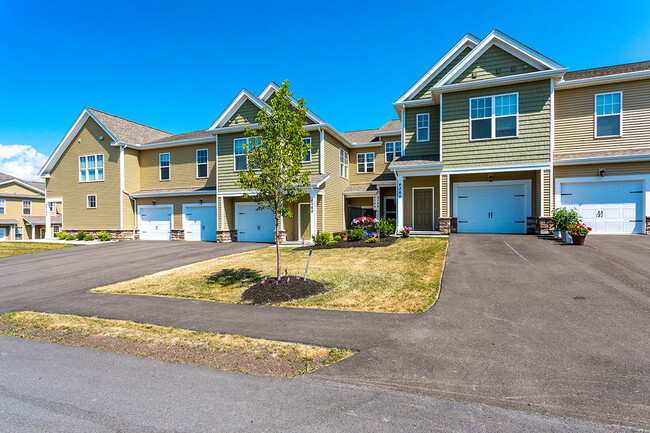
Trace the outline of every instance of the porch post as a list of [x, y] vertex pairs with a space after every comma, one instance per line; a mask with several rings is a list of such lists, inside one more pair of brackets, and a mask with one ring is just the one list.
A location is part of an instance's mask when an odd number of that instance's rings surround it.
[[31, 239], [34, 240], [36, 239], [36, 226], [33, 224], [31, 224]]
[[396, 231], [398, 232], [402, 230], [404, 226], [404, 184], [404, 180], [403, 175], [397, 173], [396, 180], [396, 198], [397, 212]]
[[317, 235], [317, 195], [313, 188], [310, 192], [310, 232], [312, 238]]
[[381, 186], [377, 186], [376, 206], [375, 208], [376, 212], [376, 216], [378, 219], [382, 217], [381, 212], [381, 207], [382, 203], [381, 196]]
[[50, 205], [51, 204], [46, 201], [45, 205], [46, 219], [46, 223], [45, 238], [52, 238], [53, 236], [51, 224], [51, 218]]

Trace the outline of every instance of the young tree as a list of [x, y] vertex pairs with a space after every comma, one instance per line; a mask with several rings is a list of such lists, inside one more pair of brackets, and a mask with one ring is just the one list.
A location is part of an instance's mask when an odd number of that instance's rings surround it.
[[308, 172], [302, 171], [302, 162], [310, 149], [303, 139], [307, 134], [304, 129], [307, 110], [303, 98], [297, 100], [297, 105], [292, 102], [293, 93], [289, 89], [289, 83], [286, 79], [271, 100], [269, 109], [259, 111], [256, 120], [258, 126], [256, 131], [246, 127], [245, 134], [250, 137], [244, 147], [247, 157], [247, 168], [239, 172], [239, 183], [242, 188], [253, 192], [242, 197], [256, 201], [258, 210], [269, 208], [275, 216], [275, 236], [277, 263], [277, 280], [281, 275], [280, 238], [281, 218], [294, 216], [288, 204], [300, 201], [304, 193], [303, 187], [309, 186]]

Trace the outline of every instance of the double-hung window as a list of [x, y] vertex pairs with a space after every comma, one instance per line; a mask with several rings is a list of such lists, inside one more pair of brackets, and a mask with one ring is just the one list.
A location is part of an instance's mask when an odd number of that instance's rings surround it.
[[385, 147], [385, 155], [386, 163], [389, 163], [398, 158], [402, 156], [402, 151], [401, 140], [396, 142], [386, 142]]
[[611, 93], [599, 94], [595, 95], [595, 137], [610, 137], [621, 136], [622, 124], [622, 92], [613, 92]]
[[311, 137], [305, 137], [307, 138], [303, 138], [303, 142], [307, 145], [309, 146], [304, 156], [303, 162], [311, 162], [311, 146], [312, 142], [311, 141]]
[[474, 98], [470, 99], [470, 138], [473, 140], [516, 137], [518, 133], [518, 93], [499, 95], [486, 97]]
[[101, 153], [96, 155], [87, 155], [79, 157], [79, 181], [82, 182], [104, 181], [104, 157]]
[[16, 226], [15, 229], [15, 240], [23, 240], [23, 228], [19, 226]]
[[23, 200], [22, 203], [22, 215], [31, 215], [31, 211], [32, 203], [30, 200]]
[[234, 170], [236, 171], [243, 170], [247, 168], [248, 161], [247, 152], [247, 143], [249, 146], [251, 142], [253, 147], [254, 146], [261, 144], [261, 137], [252, 137], [248, 138], [244, 138], [234, 139], [233, 143], [234, 145]]
[[90, 209], [96, 209], [97, 207], [97, 199], [96, 195], [87, 195], [87, 208]]
[[419, 142], [429, 141], [429, 113], [422, 113], [417, 115], [417, 132], [416, 141]]
[[5, 213], [5, 208], [6, 204], [5, 199], [0, 199], [0, 215], [4, 215]]
[[342, 149], [339, 149], [340, 153], [340, 176], [346, 179], [348, 178], [349, 160], [349, 156], [348, 152]]
[[170, 164], [170, 153], [159, 153], [159, 181], [168, 181], [171, 179]]
[[375, 155], [373, 151], [368, 153], [357, 153], [357, 173], [374, 173], [374, 157]]
[[196, 173], [197, 178], [208, 178], [208, 149], [198, 149], [196, 152], [197, 175]]

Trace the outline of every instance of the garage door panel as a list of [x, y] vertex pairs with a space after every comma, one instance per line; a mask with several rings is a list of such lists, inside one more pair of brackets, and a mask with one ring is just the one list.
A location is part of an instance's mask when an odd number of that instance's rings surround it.
[[528, 197], [526, 193], [526, 184], [504, 185], [474, 186], [457, 184], [458, 209], [457, 214], [459, 232], [480, 233], [526, 233], [526, 213]]
[[257, 242], [275, 242], [275, 218], [271, 210], [265, 209], [258, 211], [255, 204], [241, 203], [235, 204], [237, 232], [238, 241]]
[[140, 220], [140, 224], [139, 228], [140, 232], [140, 239], [145, 240], [171, 240], [172, 218], [172, 210], [167, 207], [160, 207], [156, 208], [139, 208]]
[[184, 210], [185, 220], [185, 240], [192, 241], [216, 241], [216, 208], [214, 205], [204, 206], [195, 206], [185, 206]]

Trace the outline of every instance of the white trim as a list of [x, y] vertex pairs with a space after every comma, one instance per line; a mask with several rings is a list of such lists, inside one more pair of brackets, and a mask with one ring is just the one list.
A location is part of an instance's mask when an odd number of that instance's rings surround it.
[[[182, 230], [187, 234], [187, 225], [188, 225], [187, 221], [186, 210], [192, 207], [217, 207], [217, 203], [183, 203], [182, 206]], [[217, 220], [215, 218], [215, 227], [218, 231]], [[216, 232], [215, 234], [215, 241], [216, 239]], [[201, 241], [201, 239], [198, 240]]]
[[391, 180], [387, 180], [389, 181], [371, 181], [370, 184], [378, 186], [385, 186], [394, 187], [396, 182], [397, 181]]
[[324, 129], [320, 127], [318, 129], [320, 137], [320, 141], [319, 162], [319, 170], [320, 174], [324, 174], [325, 172], [325, 146]]
[[[85, 183], [104, 182], [105, 178], [106, 157], [103, 153], [94, 154], [80, 155], [77, 157], [78, 163], [78, 183]], [[86, 180], [82, 180], [81, 173], [82, 170], [81, 165], [81, 158], [85, 158], [85, 163], [86, 167], [83, 169], [86, 173]], [[99, 179], [99, 173], [100, 167], [98, 167], [98, 162], [99, 156], [101, 156], [102, 162], [102, 179]], [[94, 157], [94, 168], [88, 168], [88, 157]], [[90, 173], [92, 169], [95, 174], [95, 179], [90, 181]]]
[[45, 191], [30, 185], [26, 183], [19, 179], [15, 178], [16, 179], [11, 179], [1, 182], [0, 181], [0, 186], [6, 185], [11, 183], [15, 183], [26, 188], [38, 193], [42, 195], [45, 195]]
[[219, 180], [219, 162], [218, 139], [218, 134], [215, 137], [215, 193], [214, 191], [215, 197], [215, 214], [216, 228], [219, 232], [219, 225], [221, 209], [220, 209], [218, 196]]
[[445, 175], [447, 179], [447, 217], [451, 217], [452, 213], [451, 212], [451, 200], [453, 192], [451, 190], [451, 182], [450, 175], [448, 174], [446, 175]]
[[[341, 148], [339, 148], [339, 173], [340, 177], [345, 179], [349, 179], [349, 152]], [[342, 167], [345, 167], [346, 176], [343, 176], [342, 171]], [[342, 156], [346, 156], [343, 158], [346, 163], [340, 161]]]
[[[88, 194], [87, 196], [86, 194], [87, 209], [97, 209], [98, 204], [97, 201], [97, 195], [95, 194]], [[90, 197], [94, 197], [95, 206], [90, 206]]]
[[556, 84], [554, 80], [550, 80], [550, 157], [549, 180], [549, 209], [550, 215], [552, 215], [553, 207], [553, 201], [552, 199], [554, 195], [553, 192], [554, 160], [555, 138], [555, 88]]
[[[161, 181], [166, 182], [171, 180], [171, 153], [169, 152], [161, 152], [157, 155], [159, 155], [159, 181]], [[169, 170], [169, 178], [167, 179], [162, 179], [162, 170], [163, 166], [161, 164], [161, 159], [162, 155], [168, 155], [169, 157], [169, 162], [168, 160], [169, 165], [167, 167]]]
[[443, 161], [443, 110], [442, 93], [439, 97], [439, 141], [438, 145], [439, 149], [439, 157], [440, 161]]
[[384, 143], [380, 140], [381, 141], [377, 141], [365, 143], [353, 143], [350, 147], [354, 149], [358, 148], [362, 148], [381, 147]]
[[321, 196], [321, 215], [322, 231], [325, 231], [325, 191], [321, 191], [317, 194]]
[[394, 171], [396, 175], [401, 174], [401, 175], [416, 176], [429, 176], [440, 175], [442, 172], [442, 164], [440, 164], [438, 168], [433, 167], [429, 169], [425, 168], [429, 166], [415, 166], [411, 169], [404, 169], [403, 167], [399, 167]]
[[375, 191], [364, 191], [352, 192], [354, 191], [346, 192], [342, 192], [346, 199], [347, 198], [358, 198], [373, 197], [378, 195], [378, 190], [373, 190]]
[[[468, 102], [469, 104], [468, 110], [469, 118], [469, 141], [477, 141], [496, 140], [518, 138], [519, 130], [518, 126], [519, 124], [519, 92], [510, 92], [512, 93], [499, 94], [469, 98]], [[515, 130], [515, 136], [508, 136], [496, 137], [496, 118], [512, 117], [513, 115], [502, 116], [497, 116], [495, 111], [496, 97], [512, 96], [510, 95], [516, 95], [517, 99], [516, 112], [514, 116], [516, 121]], [[491, 137], [472, 139], [472, 126], [473, 120], [479, 120], [488, 119], [488, 117], [473, 119], [471, 116], [471, 105], [473, 100], [488, 99], [488, 97], [491, 101], [491, 115], [489, 118], [491, 121]]]
[[400, 174], [396, 172], [396, 210], [397, 214], [396, 221], [396, 233], [402, 230], [404, 226], [404, 177]]
[[560, 77], [569, 69], [563, 69], [559, 70], [548, 70], [507, 76], [495, 78], [446, 85], [441, 87], [435, 87], [432, 89], [433, 95], [471, 89], [483, 88], [507, 85], [553, 78], [556, 77]]
[[[454, 182], [453, 189], [453, 217], [458, 218], [458, 187], [482, 187], [497, 186], [520, 185], [525, 185], [525, 212], [524, 219], [532, 215], [532, 179], [523, 179], [521, 180], [495, 181], [491, 182], [479, 181], [481, 182]], [[524, 220], [524, 224], [526, 224], [526, 220]]]
[[548, 163], [541, 163], [537, 164], [524, 164], [520, 165], [498, 166], [477, 167], [459, 168], [444, 170], [442, 170], [441, 174], [457, 174], [476, 173], [497, 172], [520, 171], [532, 171], [542, 169], [549, 169], [551, 165]]
[[211, 131], [222, 127], [236, 112], [243, 104], [247, 100], [251, 101], [255, 105], [261, 110], [268, 110], [268, 106], [246, 89], [242, 89], [224, 111], [211, 126], [207, 131]]
[[650, 160], [650, 153], [647, 154], [631, 155], [609, 156], [601, 157], [589, 157], [572, 159], [560, 160], [554, 160], [553, 165], [558, 166], [566, 165], [583, 164], [611, 163], [616, 162], [632, 162], [645, 161]]
[[650, 73], [649, 69], [644, 71], [640, 71], [618, 74], [574, 80], [566, 81], [563, 79], [556, 84], [557, 89], [560, 90], [578, 87], [581, 87], [597, 85], [636, 80], [650, 78]]
[[141, 150], [150, 150], [163, 148], [184, 146], [200, 144], [204, 143], [208, 144], [212, 142], [212, 137], [208, 137], [204, 138], [182, 140], [170, 141], [160, 143], [144, 144], [136, 144], [116, 143], [110, 145], [122, 145], [126, 147]]
[[119, 158], [120, 180], [120, 190], [119, 194], [120, 206], [120, 230], [124, 230], [124, 209], [123, 196], [125, 189], [125, 179], [124, 175], [125, 167], [124, 169], [125, 159], [125, 150], [122, 144], [119, 149]]
[[[32, 201], [31, 199], [29, 200], [22, 200], [21, 207], [21, 216], [26, 216], [24, 215], [31, 216], [33, 215], [32, 210]], [[25, 204], [28, 203], [29, 213], [25, 213], [24, 211], [26, 207]]]
[[402, 130], [396, 130], [394, 131], [389, 131], [377, 132], [374, 134], [376, 138], [377, 137], [390, 136], [395, 136], [400, 135], [401, 131]]
[[[357, 174], [363, 174], [374, 173], [375, 171], [375, 167], [376, 161], [375, 156], [375, 152], [359, 152], [356, 156], [356, 170]], [[359, 169], [360, 165], [359, 158], [362, 154], [364, 156], [364, 160], [363, 165], [364, 171], [359, 171]], [[372, 154], [372, 171], [368, 171], [368, 155], [369, 155]]]
[[[416, 142], [429, 142], [431, 137], [430, 136], [430, 113], [417, 113], [416, 116], [416, 129], [415, 133], [416, 137]], [[419, 127], [419, 122], [420, 116], [426, 116], [427, 122], [426, 132], [427, 130], [427, 139], [425, 140], [420, 140], [419, 134], [419, 130], [421, 129], [425, 129], [424, 127]]]
[[393, 199], [395, 202], [395, 219], [397, 215], [397, 201], [396, 196], [384, 196], [383, 198], [383, 202], [382, 214], [383, 218], [387, 219], [386, 212], [387, 205], [386, 204], [387, 199]]
[[134, 193], [130, 195], [134, 198], [149, 198], [164, 197], [187, 196], [196, 196], [211, 195], [213, 191], [184, 191], [186, 192], [178, 191], [173, 191], [171, 192], [156, 192], [138, 193]]
[[317, 235], [318, 231], [317, 230], [317, 219], [318, 205], [317, 198], [318, 196], [315, 190], [312, 189], [310, 193], [310, 209], [311, 237], [310, 239]]
[[435, 64], [414, 84], [396, 101], [396, 104], [402, 103], [409, 100], [423, 89], [435, 76], [455, 59], [466, 47], [474, 48], [481, 41], [476, 37], [468, 33], [467, 33]]
[[224, 198], [225, 197], [240, 197], [244, 194], [247, 194], [252, 195], [256, 193], [253, 191], [233, 191], [231, 192], [218, 192], [218, 197]]
[[[623, 91], [614, 91], [612, 92], [598, 93], [594, 94], [594, 139], [617, 138], [623, 136]], [[597, 135], [597, 125], [598, 117], [613, 116], [617, 114], [603, 115], [598, 116], [597, 111], [597, 100], [598, 96], [604, 96], [610, 94], [620, 94], [620, 104], [618, 116], [619, 116], [619, 134], [611, 135], [603, 135], [601, 136]]]
[[312, 140], [310, 136], [308, 137], [303, 137], [303, 141], [306, 145], [307, 143], [306, 139], [307, 141], [308, 139], [309, 149], [309, 159], [303, 160], [302, 163], [311, 163], [312, 161]]
[[[196, 149], [195, 153], [196, 159], [196, 179], [205, 179], [209, 178], [209, 149], [205, 148], [206, 149]], [[206, 162], [200, 164], [205, 164], [206, 168], [206, 176], [199, 176], [199, 170], [198, 153], [201, 151], [206, 151], [207, 155], [206, 156]]]
[[37, 201], [41, 200], [45, 200], [45, 197], [41, 196], [30, 195], [14, 194], [4, 194], [0, 193], [0, 197], [9, 198], [22, 198], [31, 199]]
[[[304, 205], [308, 206], [308, 211], [310, 208], [311, 203], [309, 202], [301, 202], [299, 203], [298, 204], [298, 226], [299, 230], [298, 235], [299, 233], [299, 239], [300, 241], [303, 237], [302, 238], [303, 231], [301, 225], [302, 218], [301, 217], [302, 212], [300, 208]], [[311, 240], [311, 237], [310, 239], [306, 239], [307, 241]], [[310, 219], [310, 224], [311, 222], [311, 217]]]
[[137, 229], [141, 231], [141, 227], [142, 219], [140, 210], [149, 209], [170, 208], [170, 236], [169, 240], [171, 240], [171, 233], [174, 229], [174, 204], [160, 204], [158, 205], [137, 205], [137, 217], [138, 215], [137, 223], [138, 221]]
[[414, 205], [415, 201], [414, 194], [415, 190], [420, 189], [431, 189], [432, 193], [432, 226], [431, 230], [435, 230], [435, 187], [412, 187], [411, 203], [412, 205], [411, 222], [411, 226], [414, 231], [416, 230], [414, 221], [415, 221]]

